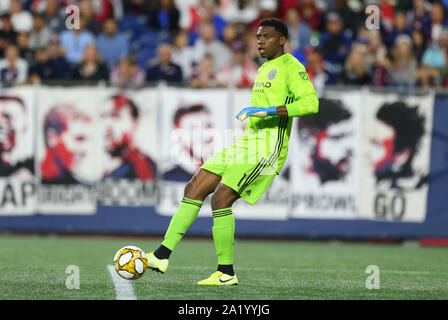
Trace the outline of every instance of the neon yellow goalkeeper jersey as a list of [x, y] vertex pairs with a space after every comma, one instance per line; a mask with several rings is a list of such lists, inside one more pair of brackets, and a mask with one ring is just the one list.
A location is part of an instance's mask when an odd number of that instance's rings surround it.
[[[263, 145], [266, 147], [259, 151], [267, 157], [271, 166], [276, 170], [278, 174], [283, 166], [287, 156], [289, 139], [293, 120], [293, 117], [305, 115], [318, 112], [318, 99], [317, 94], [309, 78], [305, 68], [298, 60], [289, 53], [286, 53], [281, 56], [272, 60], [267, 60], [259, 69], [252, 91], [251, 105], [260, 107], [279, 106], [285, 105], [288, 112], [288, 117], [273, 116], [264, 118], [250, 117], [245, 130], [244, 140], [249, 141], [258, 140], [257, 146]], [[260, 139], [266, 143], [259, 143]]]

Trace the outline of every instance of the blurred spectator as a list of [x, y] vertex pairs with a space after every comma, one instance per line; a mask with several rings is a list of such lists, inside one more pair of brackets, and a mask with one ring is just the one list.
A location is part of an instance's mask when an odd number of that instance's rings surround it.
[[376, 61], [372, 67], [372, 80], [371, 84], [378, 87], [391, 86], [393, 85], [393, 82], [391, 74], [391, 54], [388, 52], [387, 56], [382, 60], [380, 60]]
[[231, 62], [225, 65], [218, 70], [216, 78], [217, 84], [218, 86], [229, 87], [239, 87], [239, 88], [252, 86], [253, 82], [257, 75], [258, 67], [254, 62], [246, 57], [243, 48], [240, 48], [233, 51], [233, 58]]
[[190, 42], [193, 44], [199, 35], [199, 27], [201, 23], [209, 23], [213, 25], [215, 30], [215, 35], [217, 39], [222, 40], [223, 38], [223, 33], [227, 24], [227, 23], [217, 10], [216, 1], [214, 0], [199, 0], [198, 7], [196, 12], [197, 16], [189, 30], [190, 34]]
[[9, 11], [14, 30], [18, 32], [30, 32], [33, 27], [33, 19], [31, 14], [27, 11], [23, 10], [22, 4], [20, 0], [10, 0], [10, 11]]
[[258, 31], [251, 29], [249, 29], [244, 33], [243, 38], [243, 42], [245, 46], [246, 55], [259, 67], [265, 62], [265, 59], [260, 57], [260, 56], [258, 52], [258, 42], [256, 36], [256, 32]]
[[299, 3], [298, 7], [300, 15], [300, 20], [307, 23], [311, 28], [313, 30], [318, 30], [321, 22], [322, 14], [321, 10], [317, 7], [314, 0], [303, 0]]
[[396, 10], [403, 11], [408, 11], [412, 9], [413, 5], [412, 1], [408, 0], [396, 0], [395, 3]]
[[365, 85], [369, 84], [371, 79], [370, 72], [370, 65], [366, 57], [365, 47], [360, 45], [354, 44], [345, 62], [344, 71], [341, 78], [341, 83], [349, 85]]
[[89, 44], [95, 44], [95, 38], [93, 34], [85, 29], [86, 23], [87, 22], [81, 15], [80, 22], [80, 28], [76, 29], [63, 31], [60, 35], [59, 40], [62, 47], [64, 48], [66, 60], [71, 64], [75, 64], [79, 63], [84, 55], [85, 49]]
[[284, 49], [286, 53], [289, 53], [299, 60], [303, 65], [307, 65], [306, 56], [305, 50], [297, 49], [293, 50], [291, 45], [291, 41], [289, 39], [285, 42]]
[[392, 48], [391, 57], [390, 73], [392, 78], [393, 84], [396, 86], [413, 86], [415, 83], [415, 78], [417, 67], [417, 63], [414, 55], [412, 51], [412, 41], [410, 37], [406, 34], [402, 34], [396, 38], [394, 47]]
[[380, 9], [380, 27], [386, 31], [387, 32], [393, 31], [392, 30], [394, 23], [394, 10], [395, 10], [394, 6], [390, 3], [390, 0], [379, 0], [377, 5]]
[[123, 9], [125, 14], [129, 14], [136, 15], [146, 14], [148, 9], [151, 5], [152, 0], [124, 0], [122, 1], [123, 5]]
[[38, 47], [46, 46], [49, 44], [51, 36], [51, 32], [50, 31], [46, 25], [45, 17], [43, 15], [39, 14], [35, 14], [33, 20], [33, 29], [30, 35], [30, 38], [29, 45], [31, 49], [34, 49]]
[[251, 0], [236, 0], [228, 3], [227, 7], [223, 8], [222, 15], [225, 20], [230, 23], [246, 25], [252, 23], [258, 16], [259, 12], [255, 1]]
[[[335, 0], [335, 8], [333, 11], [337, 12], [340, 16], [345, 25], [345, 30], [346, 34], [350, 37], [354, 37], [357, 31], [361, 25], [365, 25], [365, 15], [363, 11], [355, 12], [348, 4], [348, 0]], [[326, 23], [326, 14], [324, 17], [324, 23]]]
[[263, 19], [273, 17], [277, 17], [277, 15], [278, 5], [277, 0], [259, 0], [258, 3], [258, 10], [259, 12], [257, 18], [249, 25], [249, 29], [250, 28], [257, 30], [259, 26], [259, 24]]
[[380, 61], [384, 60], [387, 54], [387, 49], [382, 40], [381, 34], [377, 31], [375, 30], [371, 30], [368, 35], [368, 43], [367, 47], [368, 53], [367, 51], [368, 59], [370, 64], [373, 65], [379, 62]]
[[30, 66], [28, 74], [29, 74], [29, 79], [32, 83], [39, 82], [44, 80], [59, 79], [65, 79], [68, 77], [68, 73], [69, 69], [65, 59], [58, 56], [53, 58], [51, 52], [48, 47], [41, 46], [43, 47], [37, 47], [35, 51], [34, 63]]
[[84, 52], [81, 62], [74, 67], [73, 75], [73, 79], [77, 80], [96, 81], [101, 80], [108, 79], [108, 74], [106, 65], [103, 63], [100, 55], [95, 44], [93, 43], [86, 45]]
[[158, 49], [158, 56], [156, 60], [150, 66], [147, 71], [146, 76], [146, 80], [151, 82], [162, 81], [178, 83], [182, 82], [183, 78], [182, 71], [181, 67], [172, 61], [172, 45], [167, 43], [160, 45]]
[[58, 34], [66, 30], [66, 18], [65, 11], [61, 11], [59, 0], [46, 0], [46, 3], [44, 13], [45, 18], [47, 22], [47, 26], [52, 34]]
[[345, 60], [349, 52], [351, 45], [351, 41], [344, 33], [344, 26], [341, 17], [336, 12], [332, 12], [327, 15], [326, 33], [325, 31], [321, 36], [320, 41], [320, 49], [324, 58], [326, 71], [328, 74], [327, 84], [335, 84], [337, 81], [343, 70]]
[[10, 16], [8, 13], [1, 15], [0, 20], [0, 57], [4, 57], [4, 52], [6, 48], [8, 45], [16, 43], [17, 35], [17, 33], [13, 28]]
[[5, 50], [5, 58], [0, 60], [0, 82], [4, 84], [18, 84], [27, 82], [28, 70], [28, 62], [19, 56], [19, 51], [16, 45], [9, 45]]
[[213, 25], [209, 23], [201, 23], [200, 28], [200, 38], [196, 42], [193, 47], [193, 53], [196, 64], [197, 62], [202, 60], [205, 55], [208, 54], [212, 56], [214, 62], [214, 66], [215, 70], [219, 69], [230, 61], [231, 57], [231, 53], [229, 49], [220, 41], [215, 38], [215, 31]]
[[177, 33], [174, 39], [172, 50], [172, 62], [180, 66], [182, 70], [183, 80], [186, 81], [190, 79], [191, 75], [192, 67], [194, 63], [193, 49], [188, 45], [189, 40], [188, 35], [188, 31], [182, 30]]
[[156, 0], [153, 8], [150, 8], [149, 13], [149, 25], [153, 28], [159, 30], [163, 30], [173, 32], [177, 31], [179, 27], [179, 23], [180, 13], [176, 7], [173, 0]]
[[327, 80], [327, 76], [325, 72], [324, 65], [324, 61], [322, 56], [320, 52], [316, 49], [308, 48], [306, 51], [306, 61], [307, 59], [306, 69], [310, 79], [319, 97], [323, 91], [324, 87]]
[[433, 42], [425, 51], [422, 58], [421, 66], [417, 72], [417, 79], [420, 85], [420, 86], [427, 87], [429, 86], [434, 87], [441, 87], [443, 84], [443, 80], [446, 76], [447, 60], [448, 34], [448, 30], [445, 29], [440, 35], [437, 42]]
[[0, 15], [9, 12], [10, 6], [10, 0], [3, 0], [5, 1], [0, 1]]
[[225, 28], [223, 33], [223, 37], [222, 41], [229, 49], [233, 50], [242, 46], [243, 46], [242, 35], [239, 33], [235, 24], [227, 24]]
[[111, 85], [122, 88], [135, 89], [140, 88], [145, 82], [145, 71], [141, 69], [134, 58], [130, 56], [121, 59], [118, 65], [111, 71], [109, 80]]
[[93, 5], [92, 0], [81, 0], [79, 4], [80, 14], [85, 20], [86, 22], [85, 29], [91, 32], [92, 34], [97, 35], [101, 32], [101, 25], [96, 19]]
[[431, 12], [430, 15], [431, 15], [430, 30], [429, 32], [425, 34], [425, 38], [429, 36], [431, 40], [437, 42], [439, 37], [439, 36], [444, 28], [447, 27], [447, 22], [445, 18], [445, 8], [443, 4], [439, 2], [435, 2], [432, 6]]
[[395, 11], [394, 16], [394, 25], [391, 31], [387, 33], [383, 33], [385, 41], [384, 41], [387, 48], [389, 49], [393, 47], [395, 42], [395, 40], [398, 36], [403, 34], [406, 35], [411, 36], [411, 28], [408, 26], [406, 14], [404, 11]]
[[95, 20], [101, 25], [108, 19], [114, 17], [115, 5], [112, 0], [93, 0], [94, 8]]
[[115, 67], [120, 60], [122, 58], [128, 55], [130, 50], [129, 47], [129, 42], [127, 38], [124, 34], [118, 33], [118, 24], [116, 20], [111, 18], [104, 23], [103, 28], [103, 33], [98, 37], [97, 42], [98, 49], [103, 58], [103, 61], [107, 64], [109, 68]]
[[199, 0], [175, 0], [175, 5], [179, 12], [179, 27], [184, 30], [189, 31], [194, 29], [196, 24], [198, 23], [200, 18], [199, 9]]
[[279, 16], [282, 20], [286, 20], [286, 13], [288, 9], [293, 8], [298, 9], [298, 5], [300, 1], [296, 0], [282, 0], [284, 1], [279, 1], [279, 5], [278, 12]]
[[420, 64], [423, 54], [425, 51], [427, 47], [428, 38], [425, 36], [424, 32], [420, 29], [413, 29], [412, 34], [413, 51], [415, 55], [418, 64]]
[[24, 32], [19, 32], [18, 37], [17, 35], [17, 40], [16, 44], [19, 51], [19, 56], [24, 59], [29, 63], [33, 62], [34, 56], [34, 52], [29, 46], [29, 37], [28, 33]]
[[299, 11], [295, 8], [289, 8], [286, 13], [285, 21], [288, 27], [289, 31], [289, 38], [292, 50], [296, 50], [299, 49], [303, 50], [307, 47], [311, 45], [311, 35], [312, 31], [308, 24], [304, 22], [300, 21]]
[[216, 87], [216, 77], [214, 69], [214, 63], [213, 58], [210, 54], [206, 54], [199, 63], [199, 64], [194, 67], [192, 71], [192, 74], [190, 82], [190, 87], [195, 88], [201, 88]]
[[413, 0], [413, 8], [408, 14], [408, 21], [411, 27], [424, 30], [425, 34], [429, 35], [431, 26], [431, 20], [430, 13], [427, 7], [426, 0]]
[[358, 29], [354, 38], [354, 41], [360, 43], [362, 43], [366, 45], [369, 42], [370, 34], [373, 31], [377, 31], [375, 30], [369, 30], [365, 25], [361, 25]]

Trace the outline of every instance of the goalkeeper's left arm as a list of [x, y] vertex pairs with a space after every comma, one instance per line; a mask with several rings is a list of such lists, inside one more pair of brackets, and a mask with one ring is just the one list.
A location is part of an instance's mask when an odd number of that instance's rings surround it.
[[296, 117], [319, 112], [318, 111], [319, 102], [317, 94], [313, 86], [303, 65], [299, 66], [295, 64], [288, 73], [287, 82], [286, 84], [293, 98], [291, 103], [281, 106], [272, 106], [265, 108], [257, 106], [253, 106], [242, 109], [236, 116], [237, 119], [242, 120], [246, 119], [248, 117], [258, 117], [263, 118], [269, 116], [283, 116]]
[[[283, 113], [281, 115], [292, 117], [302, 116], [309, 114], [317, 113], [319, 108], [319, 103], [317, 94], [312, 83], [309, 78], [304, 66], [300, 64], [291, 66], [287, 79], [287, 86], [293, 97], [292, 102], [284, 106], [286, 108], [282, 108], [277, 112]], [[286, 114], [284, 114], [286, 110]]]

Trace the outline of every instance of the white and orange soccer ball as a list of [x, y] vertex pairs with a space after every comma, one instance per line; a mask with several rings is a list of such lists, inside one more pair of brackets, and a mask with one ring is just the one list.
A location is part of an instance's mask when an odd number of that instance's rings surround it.
[[147, 268], [148, 264], [145, 252], [141, 249], [135, 246], [128, 245], [118, 250], [115, 255], [113, 261], [115, 269], [119, 276], [125, 279], [130, 280], [134, 280], [140, 278], [144, 273]]

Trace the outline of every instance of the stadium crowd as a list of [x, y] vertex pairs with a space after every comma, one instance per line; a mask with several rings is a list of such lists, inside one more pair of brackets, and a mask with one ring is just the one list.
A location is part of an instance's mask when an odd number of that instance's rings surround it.
[[[122, 0], [1, 0], [0, 5], [0, 79], [2, 86], [53, 80], [73, 80], [89, 82], [103, 80], [114, 86], [129, 88], [139, 88], [146, 82], [166, 81], [170, 83], [180, 83], [193, 87], [250, 87], [263, 60], [258, 56], [256, 34], [259, 21], [266, 17], [277, 17], [283, 19], [289, 27], [290, 37], [285, 49], [304, 63], [317, 90], [327, 85], [415, 86], [444, 88], [448, 87], [447, 53], [448, 49], [448, 26], [446, 16], [447, 0], [430, 1], [426, 0]], [[380, 29], [366, 29], [365, 6], [375, 4], [380, 12]], [[72, 15], [75, 11], [65, 11], [69, 5], [76, 5], [80, 11], [79, 28], [70, 28], [76, 21]]]

